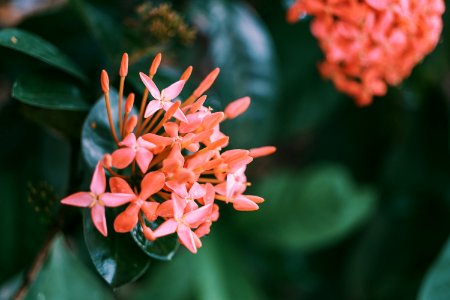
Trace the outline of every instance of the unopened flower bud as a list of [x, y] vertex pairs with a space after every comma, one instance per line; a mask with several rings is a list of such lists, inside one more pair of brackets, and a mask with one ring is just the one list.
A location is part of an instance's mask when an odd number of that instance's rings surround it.
[[126, 53], [124, 53], [122, 57], [122, 59], [119, 73], [120, 77], [126, 77], [128, 72], [128, 54]]
[[110, 154], [105, 154], [103, 158], [103, 166], [107, 169], [111, 168], [112, 164], [112, 158]]
[[101, 83], [102, 89], [105, 94], [109, 92], [109, 78], [107, 72], [104, 70], [102, 70], [101, 75]]
[[193, 67], [191, 66], [189, 66], [183, 73], [180, 78], [180, 80], [185, 80], [187, 81], [190, 77], [192, 73]]
[[227, 105], [224, 112], [225, 112], [225, 116], [229, 119], [233, 119], [245, 112], [248, 108], [250, 104], [250, 100], [251, 101], [249, 97], [244, 97], [234, 101]]
[[125, 107], [125, 111], [126, 113], [130, 113], [133, 107], [134, 103], [135, 96], [134, 93], [130, 93], [126, 100]]
[[277, 150], [276, 147], [272, 146], [263, 146], [265, 147], [253, 148], [249, 150], [249, 155], [254, 158], [266, 156], [273, 154]]
[[161, 53], [158, 53], [155, 57], [151, 65], [149, 74], [151, 75], [149, 76], [154, 76], [156, 73], [159, 66], [161, 62], [162, 57]]
[[137, 122], [137, 116], [135, 115], [133, 115], [126, 121], [125, 128], [127, 134], [131, 133], [135, 129]]
[[215, 68], [214, 70], [210, 72], [200, 84], [194, 92], [193, 94], [195, 97], [199, 97], [203, 94], [209, 89], [216, 79], [220, 71], [220, 69], [219, 68]]

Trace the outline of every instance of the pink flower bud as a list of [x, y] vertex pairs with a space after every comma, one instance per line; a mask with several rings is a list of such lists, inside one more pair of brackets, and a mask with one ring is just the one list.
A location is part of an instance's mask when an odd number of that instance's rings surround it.
[[107, 72], [104, 70], [102, 70], [101, 75], [101, 83], [102, 89], [105, 94], [109, 92], [109, 78]]
[[227, 105], [224, 112], [225, 112], [225, 116], [229, 119], [233, 119], [245, 112], [248, 108], [249, 106], [251, 101], [249, 97], [244, 97], [234, 101]]
[[150, 76], [154, 76], [156, 73], [159, 66], [161, 62], [162, 57], [161, 53], [158, 53], [155, 57], [151, 65], [150, 70]]
[[122, 59], [119, 73], [120, 77], [126, 77], [128, 72], [128, 54], [126, 53], [124, 53], [122, 57]]
[[134, 103], [135, 96], [134, 93], [130, 93], [126, 100], [125, 107], [125, 111], [126, 113], [130, 113], [133, 107]]
[[215, 68], [214, 70], [210, 72], [200, 84], [194, 92], [193, 94], [195, 97], [199, 97], [203, 94], [209, 89], [216, 79], [220, 71], [220, 69], [219, 68]]
[[273, 154], [277, 150], [276, 147], [272, 146], [263, 146], [265, 147], [254, 148], [249, 150], [249, 152], [250, 156], [254, 158], [266, 156]]
[[189, 66], [183, 73], [181, 77], [180, 76], [180, 80], [184, 80], [187, 81], [190, 77], [192, 73], [193, 67], [191, 66]]

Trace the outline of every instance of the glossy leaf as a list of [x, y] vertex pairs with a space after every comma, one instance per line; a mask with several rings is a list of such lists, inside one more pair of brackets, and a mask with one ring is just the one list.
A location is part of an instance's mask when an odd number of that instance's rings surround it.
[[150, 259], [138, 248], [129, 234], [122, 234], [114, 232], [113, 227], [113, 215], [107, 212], [108, 230], [108, 237], [102, 236], [94, 226], [92, 222], [89, 210], [85, 210], [83, 214], [84, 234], [86, 244], [92, 260], [97, 270], [104, 279], [114, 288], [132, 282], [141, 276], [146, 270], [150, 263]]
[[[223, 299], [265, 299], [264, 297], [255, 286], [252, 277], [248, 275], [248, 271], [245, 267], [242, 254], [223, 233], [220, 237], [220, 232], [215, 232], [213, 236], [202, 238], [203, 245], [195, 256], [182, 247], [174, 259], [169, 263], [165, 263], [154, 270], [149, 278], [137, 284], [131, 294], [126, 296], [127, 299], [137, 300], [144, 299], [161, 299], [180, 300], [188, 298], [193, 294], [195, 299], [205, 300], [214, 299], [220, 300]], [[171, 282], [169, 289], [167, 283], [168, 278], [177, 278]]]
[[442, 249], [442, 252], [437, 259], [424, 278], [417, 300], [441, 300], [450, 299], [450, 238]]
[[[248, 111], [240, 117], [225, 124], [226, 131], [232, 130], [233, 137], [230, 141], [241, 147], [249, 147], [265, 143], [272, 137], [273, 129], [272, 121], [274, 114], [275, 101], [278, 93], [277, 65], [275, 60], [274, 47], [268, 31], [254, 11], [241, 2], [217, 0], [198, 0], [193, 2], [190, 12], [191, 21], [196, 24], [202, 34], [208, 37], [209, 41], [207, 58], [212, 61], [212, 66], [222, 68], [216, 84], [210, 89], [217, 92], [223, 107], [231, 101], [244, 96], [251, 96], [252, 103]], [[248, 136], [253, 136], [250, 141]]]
[[[145, 238], [142, 231], [142, 227], [138, 224], [132, 231], [131, 234], [134, 240], [143, 251], [149, 256], [156, 259], [163, 260], [171, 260], [177, 251], [179, 246], [178, 239], [177, 235], [175, 234], [159, 238], [154, 241], [150, 241]], [[149, 227], [155, 230], [158, 224], [146, 222]]]
[[305, 250], [311, 250], [326, 246], [345, 237], [366, 220], [374, 210], [375, 204], [375, 193], [371, 189], [356, 186], [347, 170], [343, 167], [332, 165], [324, 165], [315, 167], [298, 174], [286, 171], [272, 174], [256, 186], [256, 194], [264, 196], [266, 200], [261, 206], [260, 210], [252, 215], [242, 216], [242, 222], [249, 234], [256, 237], [266, 245]]
[[[103, 96], [102, 96], [92, 108], [83, 124], [82, 135], [82, 152], [85, 160], [92, 171], [100, 159], [102, 159], [105, 154], [110, 153], [117, 149], [117, 147], [112, 136], [109, 123], [105, 102]], [[112, 89], [110, 91], [110, 101], [113, 120], [116, 127], [116, 132], [119, 133], [118, 124], [118, 93]], [[131, 114], [137, 114], [136, 110], [134, 107]], [[122, 104], [125, 105], [125, 96]]]
[[25, 299], [65, 299], [69, 300], [74, 299], [115, 299], [111, 293], [83, 264], [72, 254], [70, 250], [65, 244], [62, 236], [57, 236], [54, 241], [51, 249], [46, 261], [32, 285]]
[[36, 35], [19, 29], [12, 28], [8, 29], [4, 29], [0, 31], [0, 45], [27, 54], [62, 70], [81, 79], [86, 80], [85, 76], [82, 72], [68, 57], [52, 44]]
[[50, 110], [27, 105], [23, 105], [20, 109], [23, 114], [29, 119], [41, 125], [49, 130], [57, 133], [70, 139], [79, 141], [83, 122], [86, 116], [85, 112], [74, 111], [60, 110]]
[[80, 90], [78, 87], [58, 77], [34, 73], [23, 76], [16, 80], [13, 86], [12, 95], [13, 97], [22, 102], [36, 107], [59, 110], [82, 111], [88, 110], [90, 106], [84, 99]]
[[102, 10], [82, 0], [69, 0], [70, 4], [74, 7], [80, 19], [84, 24], [94, 39], [101, 48], [109, 57], [112, 60], [119, 58], [122, 53], [120, 51], [121, 45], [120, 43], [122, 34], [121, 33], [122, 28], [118, 25], [119, 23], [114, 20], [110, 14], [107, 14]]

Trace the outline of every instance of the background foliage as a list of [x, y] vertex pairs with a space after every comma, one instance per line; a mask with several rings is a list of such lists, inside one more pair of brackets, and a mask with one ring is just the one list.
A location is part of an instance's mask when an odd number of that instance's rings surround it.
[[[446, 241], [450, 232], [450, 166], [449, 139], [450, 83], [448, 14], [444, 15], [444, 31], [437, 49], [416, 67], [411, 77], [367, 108], [358, 108], [319, 76], [316, 66], [322, 55], [310, 31], [308, 18], [293, 26], [285, 22], [285, 4], [268, 0], [183, 0], [170, 2], [177, 17], [158, 11], [146, 19], [135, 10], [142, 1], [102, 0], [49, 1], [33, 10], [33, 0], [16, 20], [11, 12], [21, 1], [0, 1], [0, 101], [0, 257], [0, 299], [10, 299], [26, 282], [28, 299], [92, 299], [415, 299], [448, 299], [450, 295], [450, 247]], [[99, 73], [102, 68], [116, 75], [121, 54], [126, 51], [130, 54], [130, 89], [143, 93], [136, 72], [147, 70], [152, 57], [158, 51], [165, 52], [160, 82], [171, 82], [189, 63], [194, 66], [193, 82], [197, 82], [216, 65], [222, 70], [208, 100], [213, 107], [222, 108], [230, 101], [245, 95], [252, 96], [252, 105], [248, 112], [225, 129], [236, 148], [274, 144], [279, 150], [274, 156], [260, 160], [250, 168], [251, 191], [267, 199], [255, 213], [239, 213], [221, 208], [221, 218], [196, 256], [180, 248], [170, 262], [156, 260], [154, 254], [169, 259], [175, 246], [143, 245], [147, 255], [127, 236], [111, 236], [104, 240], [94, 234], [78, 209], [61, 207], [58, 200], [86, 184], [96, 155], [85, 146], [92, 142], [106, 150], [109, 142], [89, 131], [89, 122], [102, 118], [94, 106], [100, 95]], [[32, 281], [27, 283], [25, 276], [43, 245], [48, 245], [48, 255]], [[154, 27], [156, 17], [167, 27]], [[152, 8], [158, 7], [163, 1], [152, 1]]]

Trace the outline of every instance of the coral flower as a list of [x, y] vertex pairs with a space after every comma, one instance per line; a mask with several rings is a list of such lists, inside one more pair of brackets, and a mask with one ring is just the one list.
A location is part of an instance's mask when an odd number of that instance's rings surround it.
[[[144, 115], [146, 118], [154, 114], [157, 110], [164, 109], [166, 112], [174, 103], [170, 102], [177, 97], [181, 92], [185, 84], [186, 80], [181, 80], [174, 83], [165, 89], [160, 92], [155, 84], [152, 79], [143, 73], [140, 73], [141, 80], [147, 88], [150, 93], [154, 98], [154, 100], [150, 101], [147, 107]], [[181, 121], [186, 122], [188, 121], [182, 111], [179, 109], [175, 112], [174, 117]]]
[[[179, 81], [160, 91], [153, 81], [162, 58], [159, 53], [153, 61], [148, 76], [140, 72], [145, 88], [139, 114], [130, 115], [134, 102], [134, 94], [130, 94], [126, 99], [124, 112], [119, 111], [116, 124], [109, 98], [109, 78], [107, 72], [102, 70], [101, 83], [105, 98], [106, 109], [112, 137], [118, 148], [111, 153], [104, 153], [95, 170], [91, 186], [91, 192], [80, 192], [63, 199], [64, 204], [91, 208], [93, 222], [98, 230], [106, 236], [107, 232], [105, 214], [105, 207], [115, 207], [128, 203], [127, 207], [114, 217], [114, 230], [119, 233], [130, 233], [135, 237], [152, 241], [164, 236], [176, 234], [181, 244], [194, 254], [202, 245], [200, 238], [210, 233], [212, 224], [219, 219], [219, 200], [224, 205], [231, 204], [235, 210], [246, 211], [257, 210], [264, 199], [258, 196], [244, 195], [246, 189], [249, 184], [245, 172], [247, 167], [255, 158], [272, 154], [277, 149], [267, 146], [251, 149], [223, 149], [228, 146], [230, 137], [221, 132], [221, 123], [238, 117], [247, 110], [251, 102], [250, 97], [243, 97], [233, 101], [225, 108], [225, 112], [213, 112], [205, 103], [207, 96], [203, 95], [212, 85], [219, 73], [218, 67], [210, 72], [186, 100], [171, 102], [179, 96], [192, 71], [192, 67], [188, 67]], [[122, 106], [125, 77], [128, 73], [128, 56], [124, 54], [120, 70], [119, 105]], [[108, 171], [111, 193], [106, 193], [106, 180], [104, 168]], [[149, 93], [153, 98], [149, 102]]]
[[388, 85], [397, 85], [411, 74], [413, 68], [428, 54], [434, 49], [438, 42], [442, 29], [442, 15], [445, 9], [443, 0], [370, 0], [362, 1], [344, 0], [340, 1], [330, 0], [297, 0], [291, 7], [287, 14], [288, 21], [295, 22], [302, 16], [306, 14], [313, 16], [311, 27], [312, 34], [316, 37], [325, 56], [325, 60], [320, 64], [319, 69], [323, 76], [332, 80], [337, 89], [353, 97], [359, 106], [371, 104], [373, 96], [382, 96], [386, 94]]
[[71, 195], [61, 200], [63, 204], [81, 207], [87, 207], [91, 208], [91, 217], [95, 226], [102, 235], [107, 236], [107, 230], [105, 214], [105, 206], [110, 207], [115, 207], [120, 206], [129, 202], [134, 198], [134, 196], [126, 193], [106, 193], [106, 179], [104, 170], [100, 161], [96, 167], [90, 186], [90, 192], [79, 192]]

